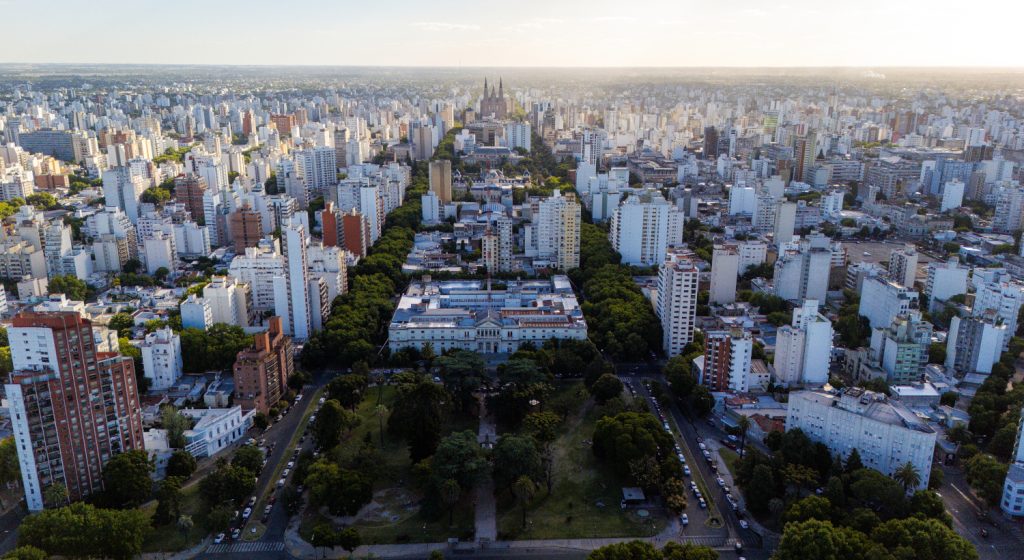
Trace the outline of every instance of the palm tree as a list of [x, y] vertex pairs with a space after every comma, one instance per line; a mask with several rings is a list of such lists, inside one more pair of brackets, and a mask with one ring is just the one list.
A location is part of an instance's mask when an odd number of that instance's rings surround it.
[[453, 512], [454, 508], [461, 496], [461, 488], [458, 482], [454, 479], [448, 478], [440, 485], [440, 492], [442, 500], [448, 508], [449, 512], [449, 526], [451, 526], [453, 522]]
[[740, 454], [742, 457], [745, 453], [745, 443], [748, 431], [750, 427], [750, 419], [745, 415], [740, 415], [737, 424], [739, 429], [741, 433], [741, 443], [740, 447], [741, 451]]
[[524, 475], [519, 477], [513, 485], [512, 491], [515, 496], [517, 501], [522, 506], [523, 526], [524, 530], [526, 528], [527, 512], [527, 506], [532, 500], [536, 493], [536, 484], [527, 476]]
[[908, 461], [893, 473], [893, 478], [902, 484], [905, 491], [909, 491], [911, 488], [915, 488], [920, 484], [921, 480], [920, 474], [917, 468], [912, 463]]

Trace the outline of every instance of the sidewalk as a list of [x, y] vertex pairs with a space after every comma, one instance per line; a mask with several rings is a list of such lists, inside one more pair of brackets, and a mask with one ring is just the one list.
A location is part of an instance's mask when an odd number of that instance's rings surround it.
[[[475, 536], [478, 543], [492, 542], [497, 539], [496, 516], [496, 504], [494, 496], [494, 485], [491, 477], [487, 476], [485, 480], [480, 481], [475, 488]], [[486, 399], [478, 396], [480, 414], [479, 419], [478, 440], [482, 445], [486, 443], [492, 445], [497, 442], [496, 428], [486, 409]]]

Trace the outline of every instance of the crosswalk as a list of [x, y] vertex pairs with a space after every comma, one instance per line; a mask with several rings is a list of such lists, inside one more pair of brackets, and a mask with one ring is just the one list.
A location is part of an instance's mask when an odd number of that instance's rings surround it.
[[207, 553], [235, 553], [258, 552], [276, 552], [283, 551], [285, 547], [284, 542], [247, 542], [228, 544], [224, 543], [211, 545], [206, 550]]

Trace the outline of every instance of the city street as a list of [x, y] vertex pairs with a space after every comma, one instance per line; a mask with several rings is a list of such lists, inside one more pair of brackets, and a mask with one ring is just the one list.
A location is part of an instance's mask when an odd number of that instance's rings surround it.
[[[1010, 522], [1002, 517], [998, 509], [990, 507], [972, 494], [960, 468], [942, 466], [945, 477], [943, 486], [939, 491], [947, 510], [953, 518], [953, 529], [973, 544], [982, 560], [997, 560], [1015, 557], [1013, 551], [1019, 550], [1024, 544], [1021, 534], [1021, 528], [1012, 526]], [[984, 527], [989, 532], [988, 537], [981, 537], [981, 531]], [[989, 519], [982, 519], [981, 512], [988, 512]]]
[[[717, 475], [711, 468], [708, 462], [704, 460], [699, 447], [697, 427], [684, 415], [673, 402], [663, 403], [662, 409], [673, 421], [679, 431], [672, 434], [687, 448], [685, 454], [689, 457], [688, 462], [694, 477], [699, 477], [719, 510], [724, 527], [732, 539], [739, 538], [746, 549], [759, 549], [762, 545], [762, 537], [752, 530], [739, 527], [739, 519], [726, 500], [726, 493], [716, 482]], [[627, 381], [653, 406], [649, 392], [643, 381], [659, 381], [661, 378], [635, 377], [623, 377], [623, 382]], [[727, 481], [735, 498], [740, 499], [738, 490]], [[712, 453], [712, 460], [722, 466], [716, 453]], [[687, 508], [688, 512], [693, 508]]]

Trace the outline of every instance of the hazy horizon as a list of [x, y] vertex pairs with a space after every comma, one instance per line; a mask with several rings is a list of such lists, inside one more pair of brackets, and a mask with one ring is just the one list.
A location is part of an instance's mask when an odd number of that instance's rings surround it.
[[[654, 0], [626, 3], [609, 0], [520, 0], [512, 10], [485, 3], [445, 0], [428, 3], [399, 0], [384, 5], [350, 1], [306, 0], [285, 4], [268, 0], [180, 1], [171, 6], [150, 1], [96, 0], [86, 9], [72, 0], [0, 0], [0, 11], [7, 19], [5, 61], [12, 64], [116, 64], [453, 68], [1020, 68], [1016, 23], [1024, 19], [1024, 4], [985, 0], [968, 6], [952, 0], [908, 0], [898, 3], [875, 0], [829, 6], [810, 0], [791, 0], [773, 6], [751, 0], [734, 0], [727, 5], [688, 1]], [[959, 14], [987, 14], [984, 25], [951, 29]], [[30, 22], [45, 22], [45, 30]]]

